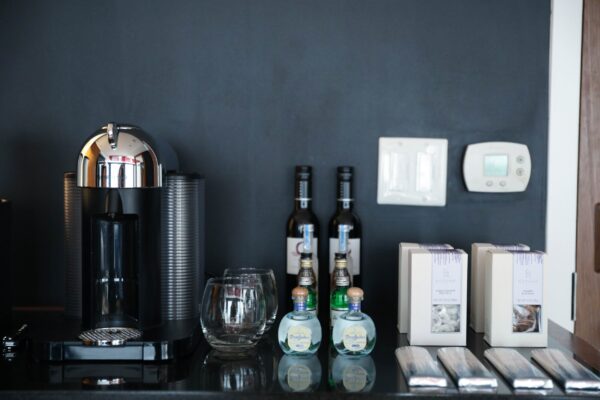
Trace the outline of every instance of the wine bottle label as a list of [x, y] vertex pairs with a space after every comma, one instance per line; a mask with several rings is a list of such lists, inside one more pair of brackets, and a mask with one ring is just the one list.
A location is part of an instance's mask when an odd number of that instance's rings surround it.
[[350, 365], [344, 369], [342, 376], [342, 382], [345, 389], [350, 392], [360, 392], [366, 387], [367, 383], [368, 374], [365, 369], [360, 366], [356, 365]]
[[[300, 257], [300, 253], [302, 249], [302, 238], [287, 237], [287, 255], [286, 268], [287, 274], [293, 275], [297, 275], [299, 271]], [[314, 269], [316, 279], [318, 280], [318, 261], [317, 257], [318, 251], [318, 238], [313, 238], [312, 246], [313, 252], [313, 271]]]
[[339, 310], [335, 309], [331, 309], [330, 312], [330, 324], [332, 328], [337, 320], [340, 316], [348, 311], [347, 309], [343, 309]]
[[367, 332], [365, 328], [359, 325], [352, 325], [344, 329], [342, 336], [343, 345], [347, 350], [355, 352], [363, 350], [366, 346], [367, 342]]
[[310, 369], [306, 365], [298, 364], [294, 364], [288, 368], [287, 375], [287, 383], [290, 388], [294, 391], [303, 391], [307, 389], [310, 385], [312, 378], [312, 373]]
[[287, 338], [288, 346], [293, 350], [297, 352], [303, 352], [309, 349], [311, 342], [312, 334], [311, 329], [305, 326], [293, 326], [288, 329]]
[[[347, 266], [348, 270], [353, 276], [360, 275], [360, 248], [361, 238], [349, 238], [348, 241]], [[329, 238], [329, 271], [330, 275], [334, 270], [335, 262], [335, 254], [338, 249], [338, 238]]]
[[512, 332], [542, 332], [542, 325], [543, 283], [543, 253], [537, 252], [526, 252], [512, 251], [513, 255], [513, 314], [512, 318], [513, 324]]

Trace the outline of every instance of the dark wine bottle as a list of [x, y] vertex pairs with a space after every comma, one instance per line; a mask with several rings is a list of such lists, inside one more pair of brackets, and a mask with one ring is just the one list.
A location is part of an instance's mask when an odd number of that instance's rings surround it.
[[[312, 247], [313, 265], [315, 276], [318, 280], [318, 244], [319, 226], [318, 221], [311, 208], [312, 197], [312, 168], [309, 166], [296, 166], [295, 173], [295, 195], [294, 210], [288, 219], [287, 228], [286, 259], [286, 284], [285, 293], [291, 293], [292, 289], [298, 285], [298, 275], [300, 263], [300, 256], [302, 251], [303, 237], [302, 226], [309, 224], [313, 225], [313, 243]], [[284, 308], [287, 312], [292, 309], [291, 301], [285, 301]]]
[[335, 213], [331, 219], [329, 225], [329, 274], [333, 274], [335, 262], [335, 254], [338, 249], [338, 229], [339, 225], [348, 225], [350, 229], [348, 236], [347, 268], [352, 276], [352, 282], [355, 287], [362, 287], [361, 276], [361, 250], [362, 228], [360, 220], [358, 216], [353, 209], [354, 204], [353, 187], [353, 167], [349, 166], [341, 166], [337, 168], [337, 208]]

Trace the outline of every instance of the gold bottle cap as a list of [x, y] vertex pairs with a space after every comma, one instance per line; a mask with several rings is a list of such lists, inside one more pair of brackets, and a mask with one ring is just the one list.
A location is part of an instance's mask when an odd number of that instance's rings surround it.
[[305, 299], [308, 295], [308, 291], [306, 288], [302, 287], [295, 287], [292, 291], [292, 298], [305, 297]]
[[362, 289], [358, 287], [352, 287], [347, 290], [347, 294], [348, 298], [357, 298], [361, 300], [363, 300], [364, 293]]

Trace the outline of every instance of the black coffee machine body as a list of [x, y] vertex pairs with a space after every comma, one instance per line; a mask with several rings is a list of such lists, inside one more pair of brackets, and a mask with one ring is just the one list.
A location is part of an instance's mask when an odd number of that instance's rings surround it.
[[34, 357], [56, 361], [75, 360], [166, 360], [185, 356], [191, 353], [200, 340], [199, 305], [203, 274], [204, 179], [198, 175], [170, 172], [165, 174], [156, 143], [137, 126], [110, 123], [97, 131], [84, 145], [79, 156], [76, 173], [65, 173], [65, 232], [67, 259], [66, 319], [60, 329], [48, 330], [40, 334], [43, 340], [34, 341]]
[[163, 179], [162, 166], [148, 136], [137, 127], [109, 124], [85, 144], [79, 156], [77, 171], [77, 185], [81, 188], [82, 206], [82, 325], [85, 336], [110, 339], [120, 332], [130, 339], [140, 337], [142, 332], [160, 327], [161, 298], [155, 294], [160, 293], [161, 229], [161, 199]]

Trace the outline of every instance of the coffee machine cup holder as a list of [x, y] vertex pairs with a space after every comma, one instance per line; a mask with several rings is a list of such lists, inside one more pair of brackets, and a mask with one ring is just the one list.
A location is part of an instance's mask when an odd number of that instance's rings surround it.
[[107, 347], [112, 346], [123, 346], [127, 341], [141, 338], [141, 332], [137, 329], [121, 327], [108, 327], [106, 328], [101, 328], [85, 331], [79, 335], [79, 339], [87, 346]]

